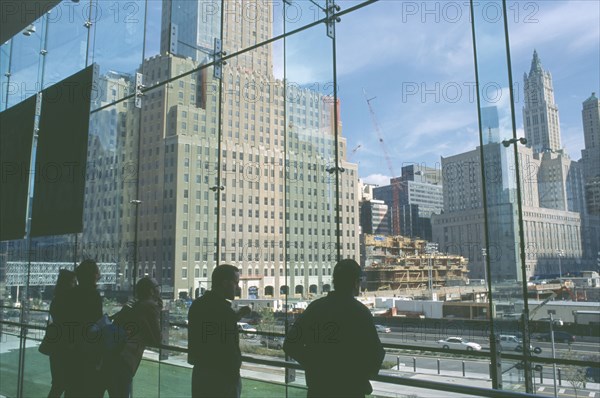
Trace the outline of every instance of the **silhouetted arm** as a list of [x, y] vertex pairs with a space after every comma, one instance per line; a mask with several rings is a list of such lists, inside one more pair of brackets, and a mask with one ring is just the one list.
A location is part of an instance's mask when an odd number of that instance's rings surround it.
[[373, 322], [373, 317], [366, 309], [363, 322], [365, 330], [366, 337], [364, 342], [365, 346], [365, 354], [363, 358], [369, 378], [376, 376], [379, 372], [380, 368], [385, 356], [385, 351], [379, 338], [379, 336]]
[[291, 327], [286, 335], [283, 346], [284, 352], [299, 363], [305, 369], [308, 361], [308, 354], [305, 342], [306, 324], [304, 316], [300, 316]]
[[141, 317], [142, 327], [144, 331], [145, 343], [149, 345], [156, 346], [161, 343], [160, 312], [158, 306], [152, 303], [146, 303], [140, 303], [142, 306]]

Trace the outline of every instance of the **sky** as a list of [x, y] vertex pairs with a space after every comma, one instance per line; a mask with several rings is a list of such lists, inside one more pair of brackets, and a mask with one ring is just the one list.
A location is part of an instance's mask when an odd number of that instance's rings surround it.
[[[472, 39], [468, 11], [460, 2], [446, 2], [436, 9], [433, 4], [425, 11], [421, 2], [412, 4], [415, 8], [409, 9], [405, 2], [382, 1], [344, 18], [338, 26], [338, 79], [342, 104], [343, 135], [347, 137], [351, 161], [359, 162], [359, 174], [365, 182], [387, 185], [391, 174], [385, 162], [385, 151], [392, 161], [394, 174], [399, 174], [402, 164], [417, 163], [436, 167], [440, 162], [440, 156], [449, 156], [473, 149], [478, 145], [477, 108], [473, 87], [475, 80]], [[518, 136], [523, 136], [522, 108], [523, 104], [523, 73], [529, 72], [533, 50], [537, 50], [544, 69], [552, 73], [556, 104], [559, 109], [562, 143], [573, 160], [579, 160], [584, 145], [581, 118], [582, 102], [594, 92], [600, 91], [600, 1], [539, 1], [535, 2], [508, 2], [509, 30]], [[475, 10], [478, 51], [485, 60], [479, 67], [484, 82], [492, 89], [487, 96], [492, 104], [508, 110], [509, 100], [502, 26], [495, 23], [494, 7]], [[377, 139], [362, 88], [367, 89], [377, 119], [385, 147]], [[451, 3], [462, 8], [462, 18], [456, 6], [452, 10]], [[501, 95], [494, 94], [494, 87], [499, 87]], [[351, 150], [359, 145], [353, 156]]]
[[[359, 164], [359, 174], [365, 182], [386, 185], [391, 175], [398, 175], [403, 165], [413, 162], [439, 168], [441, 158], [474, 149], [479, 144], [473, 48], [469, 10], [466, 1], [408, 1], [382, 0], [343, 16], [336, 26], [336, 66], [338, 93], [341, 103], [342, 135], [347, 138], [348, 160]], [[583, 142], [580, 104], [594, 92], [600, 95], [600, 3], [593, 0], [550, 1], [508, 1], [509, 38], [514, 86], [517, 135], [522, 137], [523, 73], [529, 72], [533, 50], [537, 50], [544, 69], [552, 73], [556, 104], [559, 108], [562, 142], [572, 159], [579, 160]], [[80, 69], [87, 50], [90, 62], [98, 62], [104, 70], [134, 73], [143, 55], [149, 57], [159, 52], [161, 0], [149, 1], [145, 20], [143, 0], [121, 3], [99, 2], [100, 16], [94, 28], [90, 49], [86, 48], [87, 31], [82, 24], [84, 3], [63, 2], [50, 14], [51, 22], [48, 40], [53, 50], [46, 57], [46, 68], [54, 74], [46, 77], [46, 83], [59, 81]], [[282, 40], [272, 46], [275, 77], [282, 78], [285, 65], [286, 81], [330, 93], [333, 80], [333, 41], [326, 36], [326, 27], [322, 24], [287, 38], [284, 57]], [[486, 90], [487, 105], [498, 106], [504, 135], [512, 135], [502, 20], [499, 13], [498, 2], [481, 2], [474, 10], [481, 84]], [[323, 17], [320, 7], [325, 1], [295, 0], [284, 15], [282, 5], [274, 1], [273, 34], [294, 30]], [[37, 47], [25, 45], [31, 39], [41, 40], [41, 29], [30, 37], [19, 35], [14, 56], [14, 82], [36, 81], [38, 63], [30, 61], [40, 56]], [[357, 0], [337, 1], [343, 11], [362, 2]], [[368, 98], [380, 131], [378, 136], [369, 111]], [[392, 162], [392, 170], [387, 166], [386, 157]]]
[[[342, 17], [336, 28], [336, 47], [338, 94], [341, 101], [342, 135], [348, 139], [348, 160], [359, 164], [359, 174], [365, 182], [386, 186], [391, 175], [398, 175], [403, 165], [417, 163], [440, 168], [441, 158], [475, 149], [479, 143], [472, 32], [467, 2], [437, 1], [419, 2], [383, 0]], [[523, 97], [523, 74], [529, 72], [534, 48], [538, 52], [543, 68], [552, 74], [556, 103], [559, 109], [562, 145], [574, 161], [580, 159], [584, 145], [581, 118], [582, 102], [594, 92], [600, 93], [600, 2], [594, 1], [508, 1], [507, 8], [517, 136], [524, 136], [522, 117]], [[483, 106], [498, 106], [500, 114], [501, 138], [512, 137], [509, 85], [500, 1], [474, 8], [480, 84], [485, 90]], [[314, 87], [322, 86], [333, 80], [331, 41], [324, 39], [325, 27], [318, 26], [286, 41], [286, 76], [289, 81]], [[313, 5], [304, 7], [305, 20], [287, 25], [287, 31], [311, 21]], [[343, 10], [361, 2], [339, 1]], [[378, 135], [366, 100], [371, 104], [379, 131]], [[275, 49], [276, 71], [279, 56]], [[392, 170], [387, 166], [386, 157], [390, 159]]]

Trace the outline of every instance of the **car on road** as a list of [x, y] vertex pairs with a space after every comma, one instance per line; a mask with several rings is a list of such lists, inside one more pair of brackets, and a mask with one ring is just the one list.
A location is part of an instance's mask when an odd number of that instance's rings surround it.
[[261, 336], [260, 344], [265, 347], [269, 348], [278, 349], [282, 349], [283, 345], [283, 337], [277, 336]]
[[469, 351], [480, 351], [482, 346], [474, 342], [470, 342], [460, 337], [449, 337], [440, 341], [436, 342], [440, 345], [445, 349], [461, 349]]
[[240, 335], [245, 338], [252, 338], [255, 334], [256, 331], [257, 333], [257, 329], [247, 323], [243, 322], [238, 322], [237, 324]]
[[[500, 346], [501, 350], [507, 350], [516, 351], [520, 352], [523, 351], [523, 343], [521, 339], [514, 335], [499, 335]], [[540, 347], [534, 347], [530, 345], [530, 351], [531, 351], [537, 354], [541, 353], [542, 351]]]
[[500, 334], [499, 339], [501, 350], [507, 350], [522, 351], [522, 341], [515, 336], [513, 335], [501, 335]]
[[[553, 325], [556, 326], [563, 326], [564, 324], [563, 320], [559, 318], [555, 318], [554, 320], [553, 318]], [[539, 321], [544, 322], [548, 322], [550, 321], [550, 317], [543, 317], [545, 318], [540, 318]]]
[[[554, 337], [554, 341], [557, 342], [567, 343], [571, 343], [575, 342], [575, 337], [571, 334], [567, 332], [559, 331], [553, 331]], [[537, 336], [538, 341], [543, 341], [550, 342], [551, 340], [550, 332], [546, 332], [548, 333], [543, 333]]]
[[391, 331], [392, 330], [388, 327], [381, 325], [375, 325], [375, 327], [378, 333], [390, 333]]

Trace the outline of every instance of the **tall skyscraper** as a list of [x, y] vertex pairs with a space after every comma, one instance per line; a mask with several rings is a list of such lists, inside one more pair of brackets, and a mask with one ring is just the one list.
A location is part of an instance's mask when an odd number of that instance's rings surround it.
[[171, 54], [189, 58], [200, 63], [207, 58], [208, 54], [212, 53], [214, 45], [214, 38], [220, 38], [220, 4], [216, 2], [202, 1], [192, 1], [162, 0], [162, 18], [160, 50], [161, 54]]
[[527, 145], [533, 148], [536, 153], [548, 150], [557, 151], [561, 150], [560, 126], [558, 108], [554, 100], [554, 93], [551, 74], [543, 69], [541, 62], [536, 51], [534, 49], [533, 57], [529, 74], [524, 73], [524, 85], [525, 105], [523, 108], [523, 119], [525, 135], [528, 141]]
[[[558, 109], [555, 103], [550, 72], [543, 70], [537, 52], [534, 51], [530, 73], [525, 75], [525, 105], [523, 115], [527, 146], [517, 145], [521, 176], [521, 204], [526, 256], [527, 275], [542, 274], [559, 274], [560, 262], [564, 271], [581, 270], [588, 266], [582, 259], [587, 249], [590, 229], [586, 227], [583, 196], [583, 176], [581, 164], [571, 160], [561, 148]], [[479, 148], [442, 159], [444, 214], [433, 216], [433, 238], [444, 251], [460, 254], [469, 258], [471, 276], [484, 278], [482, 249], [485, 245], [484, 237], [484, 218], [487, 217], [489, 240], [489, 256], [491, 263], [491, 279], [496, 280], [522, 279], [519, 263], [519, 224], [517, 219], [515, 164], [512, 147], [507, 148], [493, 139], [485, 140], [481, 152]], [[494, 111], [489, 108], [481, 111], [482, 127], [495, 124]], [[481, 155], [482, 151], [485, 163], [485, 181], [481, 176]], [[487, 207], [485, 215], [482, 200], [482, 191], [486, 189]], [[481, 132], [486, 137], [490, 132], [485, 130]]]
[[[433, 213], [442, 213], [443, 205], [441, 169], [415, 164], [402, 166], [402, 176], [390, 179], [390, 185], [373, 188], [373, 194], [376, 199], [384, 201], [390, 213], [399, 212], [399, 230], [395, 230], [392, 224], [390, 234], [429, 240], [431, 239], [431, 217]], [[393, 189], [397, 190], [398, 194], [394, 195]], [[397, 197], [397, 203], [394, 203], [395, 196]]]
[[[492, 143], [483, 147], [486, 166], [486, 181], [482, 181], [480, 169], [481, 159], [479, 148], [441, 159], [444, 179], [444, 214], [432, 215], [433, 239], [442, 250], [469, 258], [471, 277], [484, 279], [482, 250], [485, 246], [484, 235], [484, 211], [481, 194], [484, 186], [486, 191], [492, 273], [492, 280], [520, 280], [518, 233], [516, 190], [512, 176], [506, 171], [515, 169], [511, 148], [505, 148], [502, 144]], [[521, 192], [526, 253], [527, 275], [558, 273], [558, 259], [555, 249], [562, 248], [565, 256], [562, 260], [563, 270], [573, 270], [582, 253], [580, 213], [544, 206], [542, 201], [553, 204], [560, 203], [564, 206], [566, 184], [544, 194], [538, 188], [543, 178], [540, 170], [547, 169], [546, 161], [556, 165], [557, 154], [552, 158], [533, 153], [531, 148], [520, 146], [518, 152], [522, 167]]]
[[[186, 0], [163, 0], [161, 34], [161, 54], [170, 54], [191, 59], [200, 63], [204, 63], [209, 60], [214, 48], [214, 39], [220, 37], [221, 14], [224, 13], [224, 20], [222, 46], [225, 51], [230, 54], [258, 44], [272, 37], [273, 21], [273, 3], [262, 0], [216, 2], [211, 0], [190, 1]], [[247, 71], [266, 77], [272, 74], [272, 54], [269, 46], [261, 46], [255, 50], [233, 58], [228, 61], [233, 69], [240, 67]]]
[[600, 259], [600, 101], [593, 92], [590, 97], [583, 102], [582, 119], [585, 147], [582, 151], [582, 158], [580, 162], [583, 169], [585, 189], [585, 208], [586, 214], [583, 227], [585, 232], [584, 239], [584, 256], [589, 265], [589, 269], [595, 269]]
[[582, 159], [584, 163], [584, 174], [586, 181], [600, 176], [600, 101], [593, 92], [590, 97], [583, 102], [582, 119], [585, 147], [582, 151]]
[[[327, 292], [332, 286], [332, 273], [338, 247], [342, 257], [359, 259], [358, 230], [359, 222], [357, 165], [345, 161], [346, 141], [341, 135], [341, 120], [335, 127], [333, 115], [341, 105], [322, 93], [295, 86], [287, 86], [273, 75], [271, 45], [265, 45], [228, 60], [223, 69], [221, 84], [213, 75], [211, 66], [158, 87], [144, 95], [141, 122], [139, 196], [140, 204], [136, 206], [138, 230], [138, 275], [156, 275], [165, 293], [175, 296], [192, 295], [195, 291], [210, 288], [210, 276], [216, 263], [229, 263], [241, 268], [241, 297], [278, 297], [284, 294], [300, 297]], [[170, 79], [202, 66], [211, 40], [221, 34], [217, 28], [221, 10], [212, 8], [216, 3], [164, 0], [161, 47], [164, 53], [144, 61], [141, 68], [147, 80]], [[259, 18], [248, 18], [243, 7], [247, 2], [224, 2], [228, 7], [223, 28], [223, 50], [229, 54], [271, 38], [273, 5], [263, 1], [253, 1], [263, 12]], [[337, 127], [341, 171], [336, 184], [335, 133]], [[219, 104], [219, 82], [223, 87], [222, 100]], [[131, 265], [124, 273], [130, 275]]]
[[484, 129], [483, 140], [484, 143], [500, 142], [499, 133], [499, 121], [498, 108], [495, 106], [489, 106], [487, 107], [482, 107], [480, 111], [482, 122], [481, 124]]

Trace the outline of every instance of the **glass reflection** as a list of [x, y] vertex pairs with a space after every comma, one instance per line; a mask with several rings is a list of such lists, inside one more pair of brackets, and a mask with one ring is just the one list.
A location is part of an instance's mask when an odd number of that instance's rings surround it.
[[[188, 303], [211, 287], [210, 275], [216, 263], [232, 263], [241, 269], [240, 291], [234, 306], [254, 302], [253, 316], [242, 321], [261, 332], [283, 333], [286, 321], [292, 321], [306, 303], [332, 290], [331, 273], [337, 257], [360, 257], [361, 197], [368, 183], [392, 188], [391, 177], [399, 177], [398, 208], [391, 188], [364, 210], [381, 213], [373, 236], [401, 235], [407, 238], [394, 256], [397, 268], [420, 270], [412, 280], [390, 283], [397, 269], [367, 281], [365, 299], [384, 328], [383, 341], [441, 350], [439, 341], [454, 336], [478, 343], [490, 356], [490, 332], [523, 339], [521, 316], [529, 305], [533, 356], [551, 357], [549, 315], [556, 315], [555, 331], [575, 335], [575, 342], [554, 341], [556, 358], [595, 360], [596, 343], [582, 342], [596, 330], [584, 321], [585, 303], [595, 295], [583, 280], [594, 280], [600, 232], [595, 203], [595, 126], [597, 71], [597, 5], [592, 2], [506, 3], [515, 83], [509, 84], [501, 1], [474, 4], [479, 93], [475, 84], [469, 6], [455, 3], [339, 1], [342, 12], [360, 4], [336, 25], [336, 59], [324, 22], [296, 32], [325, 17], [327, 1], [146, 1], [113, 4], [91, 1], [62, 3], [1, 47], [2, 110], [95, 61], [100, 67], [90, 124], [84, 228], [81, 234], [33, 240], [36, 260], [28, 287], [25, 242], [2, 243], [0, 257], [5, 274], [2, 319], [16, 322], [22, 311], [13, 305], [29, 288], [30, 308], [43, 308], [51, 272], [90, 256], [102, 262], [105, 309], [112, 314], [129, 295], [133, 281], [147, 274], [159, 280], [172, 323], [165, 331], [169, 345], [186, 347]], [[189, 377], [182, 352], [156, 353], [147, 352], [151, 370], [142, 370], [135, 388], [144, 395], [189, 395]], [[240, 342], [245, 353], [283, 357], [276, 336], [253, 336]], [[514, 359], [502, 361], [504, 387], [523, 384], [526, 370]], [[215, 38], [229, 55], [220, 80], [215, 73]], [[468, 357], [465, 372], [490, 377], [485, 361]], [[418, 353], [416, 373], [435, 373], [436, 360]], [[550, 366], [544, 366], [541, 385], [539, 371], [527, 369], [536, 388], [548, 384]], [[1, 353], [2, 376], [10, 375], [19, 358]], [[401, 356], [399, 372], [410, 372], [413, 354], [395, 350], [389, 354]], [[460, 372], [460, 362], [437, 350], [444, 369]], [[33, 310], [24, 318], [37, 326], [44, 320]], [[294, 30], [294, 35], [267, 45], [263, 41]], [[519, 232], [524, 232], [525, 259], [522, 265]], [[516, 347], [503, 350], [503, 355], [523, 355]], [[364, 250], [363, 264], [367, 270], [374, 263]], [[15, 327], [3, 325], [2, 332], [19, 333]], [[513, 89], [515, 113], [511, 111], [509, 88]], [[409, 202], [419, 189], [422, 203]], [[27, 351], [26, 366], [37, 363]], [[10, 381], [4, 395], [14, 394]], [[510, 139], [527, 137], [527, 144]], [[31, 368], [24, 375], [33, 383]], [[273, 378], [283, 383], [282, 371]], [[40, 386], [26, 387], [28, 394]]]

